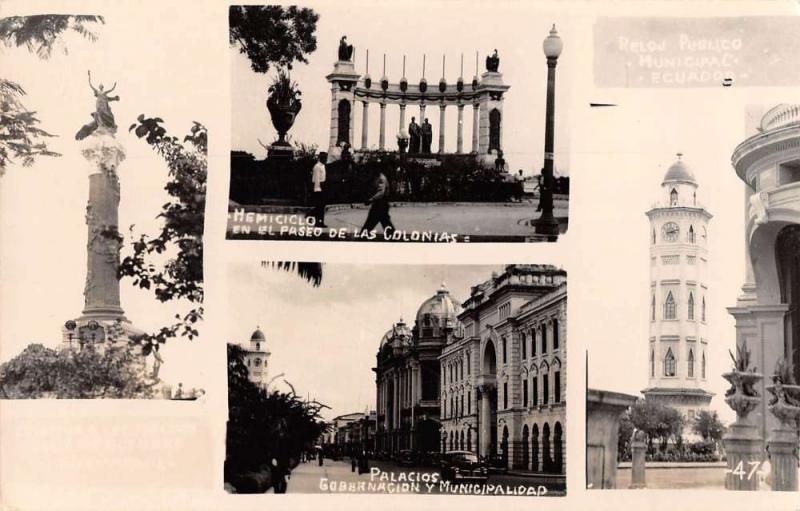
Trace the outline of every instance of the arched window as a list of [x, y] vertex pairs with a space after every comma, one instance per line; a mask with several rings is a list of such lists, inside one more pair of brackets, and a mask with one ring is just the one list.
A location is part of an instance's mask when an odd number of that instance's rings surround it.
[[503, 409], [507, 409], [508, 407], [508, 383], [504, 381], [503, 386]]
[[670, 194], [670, 205], [673, 206], [677, 206], [678, 202], [678, 194], [677, 190], [673, 188]]
[[526, 376], [525, 378], [521, 379], [521, 384], [523, 391], [523, 406], [527, 407], [528, 406], [529, 394], [527, 378]]
[[704, 380], [706, 377], [706, 359], [705, 354], [703, 351], [701, 358], [701, 376]]
[[651, 298], [651, 311], [650, 317], [651, 315], [651, 321], [655, 321], [656, 319], [656, 305], [655, 294], [653, 294]]
[[706, 304], [705, 297], [702, 298], [701, 309], [701, 319], [704, 323], [706, 320]]
[[467, 352], [466, 355], [467, 374], [468, 375], [470, 374], [471, 368], [470, 360], [471, 360], [470, 352]]
[[504, 336], [502, 339], [502, 344], [503, 364], [507, 363], [507, 340]]
[[687, 359], [687, 373], [690, 378], [694, 377], [694, 361], [695, 363], [693, 351], [691, 348]]
[[260, 342], [257, 342], [256, 345], [256, 350], [259, 351], [260, 351]]
[[527, 348], [526, 344], [527, 344], [526, 334], [523, 332], [521, 335], [521, 350], [522, 358], [523, 360], [527, 358]]
[[651, 242], [651, 244], [655, 244], [656, 242], [656, 232], [654, 228], [652, 231]]
[[561, 403], [561, 378], [560, 371], [555, 371], [554, 376], [554, 403]]
[[687, 316], [689, 320], [694, 320], [695, 318], [695, 305], [693, 295], [694, 294], [690, 292], [688, 300], [688, 310], [687, 312], [688, 316]]
[[255, 368], [256, 367], [260, 367], [261, 365], [261, 360], [260, 358], [256, 358], [254, 361]]
[[664, 375], [668, 377], [672, 377], [676, 376], [676, 360], [671, 349], [672, 348], [668, 348], [665, 358], [664, 363]]
[[536, 328], [531, 329], [531, 356], [534, 357], [537, 355], [537, 337]]
[[664, 319], [669, 320], [676, 319], [676, 303], [673, 296], [669, 291], [667, 297], [664, 303]]
[[654, 351], [655, 350], [651, 349], [650, 358], [650, 373], [651, 377], [655, 377], [655, 362]]
[[543, 381], [543, 401], [542, 399], [543, 404], [547, 405], [549, 402], [549, 374], [546, 373], [542, 375]]
[[695, 243], [695, 233], [693, 229], [693, 225], [692, 227], [691, 224], [687, 234], [687, 239], [689, 243]]

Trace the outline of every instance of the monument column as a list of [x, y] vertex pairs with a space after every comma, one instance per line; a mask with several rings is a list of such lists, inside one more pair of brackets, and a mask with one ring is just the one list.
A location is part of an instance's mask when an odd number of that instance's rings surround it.
[[472, 144], [471, 153], [478, 153], [479, 128], [479, 103], [473, 103], [473, 115]]
[[439, 108], [440, 108], [439, 136], [438, 150], [439, 154], [444, 154], [445, 150], [445, 108], [446, 108], [445, 104], [440, 104]]
[[114, 320], [125, 316], [120, 304], [120, 289], [117, 271], [122, 238], [118, 230], [118, 211], [120, 199], [120, 187], [116, 169], [125, 158], [125, 151], [107, 128], [99, 128], [88, 140], [82, 149], [82, 153], [89, 163], [89, 198], [86, 212], [87, 234], [87, 267], [86, 282], [84, 291], [85, 301], [82, 317]]
[[362, 120], [361, 146], [361, 150], [367, 150], [368, 146], [368, 107], [369, 103], [367, 101], [363, 101]]
[[382, 102], [380, 105], [380, 123], [379, 142], [379, 146], [380, 150], [385, 150], [385, 116], [386, 104]]
[[458, 115], [457, 138], [457, 153], [462, 155], [463, 151], [463, 117], [464, 105], [460, 103], [458, 105]]

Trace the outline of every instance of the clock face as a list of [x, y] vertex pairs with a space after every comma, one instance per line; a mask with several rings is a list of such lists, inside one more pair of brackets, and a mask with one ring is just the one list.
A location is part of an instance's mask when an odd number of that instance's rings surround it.
[[673, 242], [677, 240], [679, 235], [679, 227], [676, 223], [672, 222], [668, 222], [662, 226], [662, 235], [664, 240], [669, 242]]

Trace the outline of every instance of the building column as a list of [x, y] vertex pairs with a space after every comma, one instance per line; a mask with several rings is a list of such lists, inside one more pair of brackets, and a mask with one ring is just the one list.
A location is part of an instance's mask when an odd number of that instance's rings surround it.
[[405, 113], [406, 105], [404, 104], [400, 104], [400, 113], [399, 128], [398, 132], [401, 133], [404, 131], [405, 127]]
[[386, 103], [380, 103], [380, 127], [379, 142], [379, 146], [380, 150], [385, 150], [385, 119]]
[[425, 114], [426, 106], [423, 102], [421, 105], [420, 103], [420, 115], [419, 124], [422, 125], [425, 119]]
[[489, 449], [491, 441], [491, 405], [488, 387], [482, 387], [478, 396], [479, 400], [480, 428], [479, 436], [480, 440], [480, 455], [485, 456], [489, 456]]
[[473, 103], [473, 119], [472, 142], [472, 147], [471, 151], [474, 153], [478, 153], [479, 127], [479, 103]]
[[445, 150], [445, 109], [446, 107], [444, 103], [439, 106], [440, 110], [439, 135], [439, 139], [438, 150], [439, 154], [444, 154]]
[[457, 138], [457, 148], [456, 152], [459, 154], [463, 154], [463, 117], [464, 105], [459, 103], [458, 108], [458, 115]]
[[366, 101], [363, 102], [362, 119], [361, 147], [362, 150], [367, 150], [368, 146], [368, 107], [369, 103]]

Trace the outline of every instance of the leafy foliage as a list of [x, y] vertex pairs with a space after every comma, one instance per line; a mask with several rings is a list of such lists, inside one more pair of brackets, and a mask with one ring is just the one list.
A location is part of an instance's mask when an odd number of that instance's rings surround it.
[[315, 401], [308, 401], [298, 398], [294, 391], [287, 393], [276, 391], [268, 392], [249, 381], [242, 348], [233, 344], [228, 344], [228, 394], [229, 416], [226, 440], [226, 454], [225, 477], [226, 482], [241, 491], [246, 473], [264, 471], [273, 457], [285, 466], [291, 465], [293, 460], [297, 460], [301, 451], [310, 449], [328, 428], [319, 412], [327, 406]]
[[18, 84], [9, 80], [0, 78], [0, 177], [3, 173], [8, 164], [20, 159], [23, 166], [29, 166], [33, 164], [36, 156], [46, 156], [57, 157], [61, 155], [48, 149], [44, 139], [55, 136], [38, 127], [40, 121], [36, 116], [36, 112], [28, 111], [19, 98], [26, 94], [23, 88]]
[[[91, 29], [91, 25], [95, 23], [103, 24], [105, 19], [101, 16], [71, 15], [36, 15], [32, 16], [14, 16], [0, 19], [0, 39], [6, 47], [18, 47], [25, 46], [30, 52], [35, 53], [39, 58], [46, 59], [50, 57], [55, 46], [61, 36], [71, 31], [79, 34], [92, 42], [97, 41], [97, 36]], [[65, 55], [69, 52], [65, 45], [61, 48]]]
[[152, 398], [154, 381], [148, 382], [141, 367], [141, 357], [134, 355], [126, 342], [119, 346], [109, 346], [102, 350], [96, 350], [89, 346], [81, 350], [54, 350], [39, 344], [30, 344], [23, 352], [0, 366], [0, 397], [16, 399], [41, 398]]
[[[677, 443], [681, 443], [685, 419], [677, 409], [640, 398], [631, 408], [624, 420], [629, 420], [633, 427], [643, 431], [647, 436], [649, 450], [653, 450], [654, 441], [658, 441], [660, 450], [665, 451], [668, 443], [671, 438]], [[631, 431], [626, 431], [627, 438], [622, 437], [623, 431], [621, 427], [619, 443], [629, 442]]]
[[231, 46], [238, 46], [241, 53], [245, 54], [251, 62], [251, 68], [258, 73], [266, 73], [272, 65], [283, 68], [291, 69], [294, 62], [307, 63], [307, 55], [316, 50], [317, 44], [315, 33], [319, 15], [311, 9], [294, 6], [264, 5], [251, 5], [249, 6], [231, 6], [229, 12], [229, 41]]
[[280, 105], [297, 105], [301, 104], [300, 96], [303, 94], [299, 89], [296, 81], [293, 81], [287, 72], [279, 70], [268, 90], [269, 96], [268, 101]]
[[697, 413], [691, 426], [693, 431], [702, 437], [704, 441], [717, 441], [721, 440], [726, 428], [720, 420], [716, 411], [701, 410]]
[[[29, 111], [19, 99], [26, 94], [21, 85], [9, 80], [0, 78], [0, 177], [4, 173], [6, 166], [20, 158], [22, 166], [31, 166], [37, 156], [57, 157], [61, 155], [48, 149], [44, 139], [55, 136], [38, 127], [40, 121], [36, 116], [36, 112]], [[94, 42], [97, 38], [90, 28], [91, 23], [105, 23], [101, 16], [60, 15], [36, 15], [34, 16], [13, 16], [0, 19], [0, 42], [7, 47], [24, 47], [42, 59], [49, 58], [60, 37], [67, 32], [73, 31]], [[62, 46], [62, 51], [68, 54], [67, 47]]]
[[[122, 260], [118, 272], [121, 277], [132, 277], [135, 284], [144, 289], [152, 289], [157, 299], [162, 302], [178, 299], [185, 299], [195, 305], [187, 314], [175, 316], [178, 321], [172, 325], [161, 328], [158, 332], [145, 335], [143, 341], [157, 341], [163, 344], [167, 339], [180, 335], [193, 339], [198, 333], [194, 325], [203, 318], [203, 239], [203, 232], [207, 174], [207, 130], [202, 124], [195, 122], [187, 136], [182, 141], [168, 134], [161, 124], [163, 120], [159, 118], [148, 118], [141, 114], [130, 128], [139, 138], [143, 138], [166, 162], [169, 168], [169, 179], [164, 187], [171, 199], [163, 205], [159, 216], [164, 221], [160, 232], [155, 238], [142, 233], [132, 244], [133, 253]], [[178, 250], [164, 265], [156, 265], [151, 259], [158, 255], [165, 255], [172, 250]]]

